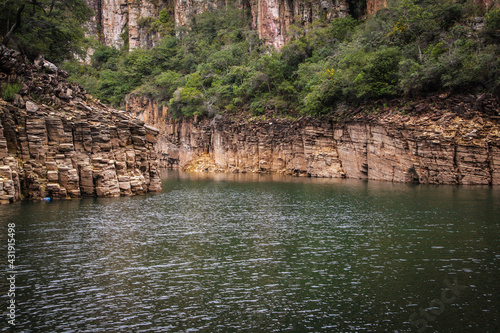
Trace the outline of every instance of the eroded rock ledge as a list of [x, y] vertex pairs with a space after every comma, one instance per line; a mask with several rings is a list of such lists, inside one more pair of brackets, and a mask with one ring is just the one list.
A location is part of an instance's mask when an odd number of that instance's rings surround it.
[[490, 95], [463, 97], [436, 96], [428, 100], [413, 103], [401, 110], [390, 106], [371, 115], [362, 112], [342, 122], [332, 118], [317, 119], [304, 117], [297, 120], [272, 119], [253, 121], [232, 119], [228, 116], [218, 116], [213, 119], [202, 119], [174, 121], [165, 117], [166, 109], [145, 98], [129, 98], [128, 110], [161, 130], [157, 146], [163, 167], [178, 167], [195, 171], [253, 172], [276, 173], [321, 177], [340, 177], [429, 184], [500, 184], [500, 150], [499, 101]]
[[0, 98], [0, 203], [14, 202], [23, 198], [36, 199], [47, 197], [63, 199], [87, 196], [112, 197], [123, 195], [143, 194], [150, 191], [161, 191], [161, 183], [159, 175], [157, 155], [152, 148], [157, 139], [158, 131], [124, 112], [111, 109], [103, 105], [85, 93], [81, 87], [67, 83], [65, 79], [66, 74], [51, 64], [41, 59], [34, 65], [27, 64], [18, 52], [0, 47], [0, 81], [2, 85], [2, 93], [6, 91], [8, 85], [21, 84], [22, 88], [9, 102]]

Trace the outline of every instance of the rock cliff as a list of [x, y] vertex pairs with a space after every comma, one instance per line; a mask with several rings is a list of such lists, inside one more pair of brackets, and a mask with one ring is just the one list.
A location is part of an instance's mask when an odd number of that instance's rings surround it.
[[[192, 17], [209, 9], [222, 10], [227, 5], [227, 1], [219, 0], [85, 0], [94, 11], [95, 15], [89, 25], [90, 33], [98, 37], [104, 45], [119, 48], [127, 44], [130, 50], [138, 48], [152, 48], [160, 38], [159, 32], [151, 28], [151, 22], [158, 19], [160, 11], [168, 8], [175, 27], [188, 26]], [[387, 7], [388, 0], [368, 0], [364, 1], [345, 0], [236, 0], [236, 5], [243, 9], [249, 8], [252, 16], [252, 28], [257, 31], [260, 38], [270, 45], [280, 48], [289, 40], [290, 26], [295, 23], [305, 25], [319, 18], [328, 20], [349, 15], [360, 16], [364, 14], [372, 15], [381, 9]], [[493, 6], [494, 0], [477, 0], [478, 5], [487, 9]]]
[[306, 1], [274, 0], [250, 0], [249, 4], [251, 8], [253, 23], [253, 28], [258, 32], [259, 38], [263, 40], [277, 48], [281, 48], [289, 39], [290, 26], [294, 23], [307, 24], [312, 22], [313, 20], [321, 18], [329, 20], [339, 17], [346, 17], [349, 13], [349, 7], [346, 0], [336, 0], [322, 1], [318, 0]]
[[[228, 4], [224, 0], [166, 0], [162, 1], [148, 0], [86, 0], [89, 6], [94, 10], [95, 16], [89, 26], [90, 33], [98, 37], [104, 45], [120, 48], [127, 42], [130, 49], [141, 48], [149, 48], [155, 45], [160, 35], [144, 23], [158, 18], [161, 9], [172, 8], [173, 19], [176, 27], [186, 26], [190, 23], [190, 18], [209, 9], [222, 10]], [[318, 18], [332, 19], [336, 17], [345, 17], [349, 12], [349, 6], [346, 0], [334, 0], [322, 1], [318, 0], [306, 1], [278, 0], [239, 0], [236, 4], [242, 8], [249, 8], [252, 16], [253, 27], [258, 33], [259, 37], [269, 44], [279, 48], [289, 39], [288, 33], [291, 24], [295, 22], [306, 24]]]
[[96, 36], [105, 45], [120, 48], [127, 43], [130, 50], [141, 48], [147, 49], [153, 47], [160, 37], [159, 32], [153, 30], [146, 24], [153, 19], [157, 19], [159, 15], [160, 10], [168, 5], [167, 1], [163, 2], [154, 0], [85, 0], [91, 9], [92, 8], [95, 14], [88, 26], [90, 34]]
[[354, 116], [347, 120], [301, 118], [295, 121], [274, 119], [263, 121], [252, 121], [232, 119], [228, 116], [218, 116], [213, 119], [201, 119], [174, 121], [165, 119], [166, 110], [151, 100], [144, 98], [129, 98], [128, 108], [132, 113], [161, 129], [157, 149], [163, 167], [177, 167], [197, 171], [268, 172], [317, 177], [340, 177], [429, 184], [500, 184], [500, 130], [498, 113], [500, 109], [499, 100], [486, 95], [455, 97], [438, 96], [406, 106], [398, 110], [396, 106], [389, 106], [375, 115]]
[[[0, 112], [0, 203], [9, 203], [23, 198], [38, 199], [46, 197], [57, 198], [69, 198], [85, 196], [109, 197], [138, 194], [162, 190], [158, 168], [159, 160], [153, 148], [159, 131], [122, 111], [110, 109], [86, 94], [80, 86], [68, 83], [65, 79], [66, 73], [57, 69], [54, 65], [40, 58], [33, 65], [27, 64], [18, 52], [0, 46], [0, 81], [1, 85]], [[15, 86], [19, 87], [17, 94], [8, 92]]]

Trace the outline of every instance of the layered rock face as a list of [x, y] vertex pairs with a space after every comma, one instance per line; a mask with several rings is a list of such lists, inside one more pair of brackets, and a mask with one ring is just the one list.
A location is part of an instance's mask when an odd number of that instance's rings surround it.
[[0, 47], [0, 77], [2, 84], [2, 91], [5, 92], [7, 85], [22, 81], [22, 90], [9, 102], [0, 98], [0, 203], [9, 203], [23, 198], [38, 199], [46, 197], [57, 198], [70, 198], [86, 196], [113, 197], [123, 195], [143, 194], [150, 191], [161, 191], [161, 184], [158, 167], [159, 161], [153, 147], [157, 140], [158, 130], [145, 125], [142, 121], [123, 112], [108, 108], [86, 94], [80, 86], [68, 84], [64, 78], [65, 74], [50, 63], [40, 60], [36, 66], [24, 64], [23, 58], [15, 51]]
[[[349, 11], [347, 0], [332, 0], [322, 1], [318, 0], [306, 1], [280, 0], [237, 0], [236, 5], [243, 9], [249, 8], [252, 16], [252, 23], [253, 29], [257, 31], [260, 38], [276, 48], [281, 48], [289, 39], [290, 26], [294, 23], [307, 24], [316, 19], [322, 18], [328, 20], [338, 17], [344, 17], [348, 15]], [[184, 26], [189, 24], [189, 19], [195, 15], [203, 12], [209, 9], [222, 10], [227, 5], [226, 1], [218, 0], [175, 0], [174, 4], [175, 22], [176, 26]]]
[[[366, 14], [369, 15], [375, 14], [378, 10], [385, 8], [388, 6], [388, 0], [367, 0], [366, 3]], [[491, 8], [496, 4], [496, 0], [475, 0], [475, 2], [478, 6], [487, 10]], [[458, 0], [453, 1], [458, 2]]]
[[219, 116], [213, 119], [170, 121], [164, 119], [165, 109], [156, 105], [154, 101], [139, 98], [129, 102], [129, 110], [158, 127], [161, 133], [157, 145], [162, 167], [176, 167], [198, 171], [263, 172], [322, 177], [341, 177], [427, 184], [500, 184], [500, 129], [498, 116], [485, 117], [484, 112], [497, 115], [500, 108], [498, 100], [481, 95], [465, 101], [454, 98], [436, 99], [411, 106], [405, 111], [415, 115], [407, 117], [399, 112], [385, 112], [378, 116], [354, 117], [343, 124], [330, 119], [320, 119], [302, 118], [296, 121], [274, 120], [263, 122], [250, 122]]
[[208, 10], [222, 10], [226, 5], [226, 1], [222, 0], [173, 0], [175, 23], [176, 27], [189, 25], [191, 17], [204, 12]]

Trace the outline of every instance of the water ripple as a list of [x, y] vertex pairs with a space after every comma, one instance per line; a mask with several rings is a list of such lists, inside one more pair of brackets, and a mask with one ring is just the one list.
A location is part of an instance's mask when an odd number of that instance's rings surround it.
[[237, 181], [219, 176], [209, 179], [176, 174], [165, 180], [163, 194], [140, 197], [111, 199], [87, 199], [64, 202], [24, 204], [0, 209], [0, 216], [16, 223], [19, 237], [18, 311], [19, 329], [27, 331], [104, 332], [167, 332], [262, 331], [271, 332], [392, 331], [405, 332], [416, 328], [409, 321], [411, 314], [441, 296], [445, 281], [456, 277], [461, 285], [471, 286], [431, 324], [435, 331], [460, 331], [466, 326], [476, 331], [499, 331], [498, 302], [499, 242], [499, 192], [486, 188], [428, 187], [354, 181], [300, 179], [282, 179], [277, 182], [269, 177], [239, 176]]

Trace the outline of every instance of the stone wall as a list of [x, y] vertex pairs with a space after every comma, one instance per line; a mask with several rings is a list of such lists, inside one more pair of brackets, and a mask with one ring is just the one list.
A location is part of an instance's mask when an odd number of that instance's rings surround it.
[[157, 140], [158, 130], [122, 111], [110, 109], [86, 94], [80, 86], [68, 83], [65, 79], [66, 73], [57, 69], [54, 65], [40, 59], [34, 65], [26, 64], [18, 52], [0, 46], [0, 82], [4, 91], [7, 84], [22, 82], [22, 90], [8, 102], [0, 98], [0, 203], [14, 202], [23, 198], [36, 199], [47, 197], [60, 199], [87, 196], [112, 197], [123, 195], [132, 195], [161, 190], [161, 183], [159, 175], [159, 160], [153, 147]]
[[218, 116], [212, 119], [170, 120], [165, 118], [166, 110], [152, 100], [141, 98], [129, 100], [129, 111], [159, 128], [160, 134], [156, 145], [162, 167], [177, 167], [194, 171], [248, 172], [280, 173], [302, 176], [329, 177], [340, 177], [429, 184], [500, 184], [500, 129], [499, 122], [500, 102], [494, 98], [482, 95], [474, 97], [436, 97], [412, 104], [401, 111], [412, 115], [405, 115], [393, 108], [381, 111], [379, 115], [351, 117], [349, 121], [339, 122], [331, 118], [317, 119], [303, 117], [295, 121], [275, 119], [255, 122], [232, 119], [227, 116]]

